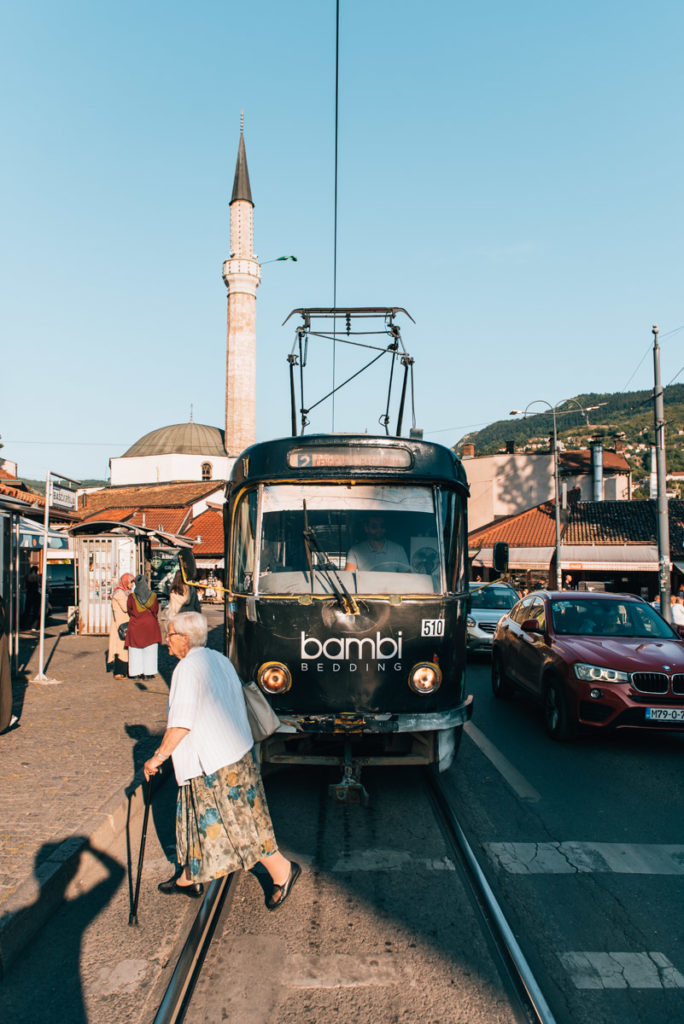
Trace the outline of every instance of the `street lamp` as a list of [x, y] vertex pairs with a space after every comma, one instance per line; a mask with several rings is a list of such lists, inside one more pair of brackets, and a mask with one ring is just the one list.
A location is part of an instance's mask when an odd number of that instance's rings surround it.
[[297, 262], [297, 257], [293, 255], [286, 255], [264, 261], [260, 264], [262, 266], [269, 263], [273, 262], [284, 261], [292, 261]]
[[587, 411], [574, 399], [565, 399], [553, 405], [545, 400], [534, 400], [528, 404], [524, 410], [511, 410], [510, 415], [521, 415], [525, 418], [530, 407], [535, 404], [544, 404], [551, 410], [553, 421], [553, 462], [555, 505], [555, 549], [556, 571], [556, 590], [562, 590], [561, 562], [561, 541], [560, 518], [559, 485], [559, 467], [557, 441], [557, 427], [556, 414], [559, 407], [572, 401], [578, 407], [588, 421]]

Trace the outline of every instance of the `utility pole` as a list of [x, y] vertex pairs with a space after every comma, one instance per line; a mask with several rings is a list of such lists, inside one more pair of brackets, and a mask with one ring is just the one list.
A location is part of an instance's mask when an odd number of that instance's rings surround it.
[[660, 364], [660, 349], [658, 343], [659, 328], [655, 323], [652, 328], [654, 339], [653, 355], [654, 365], [654, 415], [656, 458], [657, 492], [657, 526], [659, 569], [659, 585], [661, 614], [668, 622], [672, 623], [672, 616], [670, 598], [670, 550], [668, 508], [666, 485], [665, 425], [663, 390], [661, 383]]

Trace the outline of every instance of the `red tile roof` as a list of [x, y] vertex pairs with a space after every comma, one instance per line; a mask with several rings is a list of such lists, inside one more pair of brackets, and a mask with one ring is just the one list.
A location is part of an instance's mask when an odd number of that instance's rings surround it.
[[185, 523], [191, 519], [191, 508], [185, 507], [174, 509], [154, 507], [148, 507], [135, 510], [128, 520], [132, 525], [144, 526], [168, 533], [180, 533]]
[[[657, 544], [656, 503], [650, 500], [578, 502], [562, 513], [562, 540], [564, 544], [583, 545], [600, 544], [604, 545]], [[551, 546], [555, 545], [555, 526], [554, 503], [548, 502], [518, 514], [506, 517], [485, 525], [469, 534], [469, 548], [488, 548], [498, 541], [504, 541], [513, 547], [528, 547]], [[669, 501], [670, 548], [671, 558], [681, 559], [684, 555], [684, 500], [674, 499]]]
[[555, 542], [555, 518], [553, 502], [546, 502], [523, 512], [502, 518], [477, 529], [469, 534], [469, 547], [491, 547], [495, 542], [504, 541], [514, 547], [535, 547], [552, 546]]
[[104, 508], [130, 507], [134, 509], [160, 507], [172, 508], [185, 507], [221, 489], [224, 485], [219, 481], [209, 481], [137, 485], [107, 488], [82, 494], [79, 499], [79, 512], [85, 517]]
[[43, 507], [45, 503], [44, 496], [33, 491], [20, 488], [0, 481], [0, 494], [21, 500], [31, 505], [35, 505]]
[[81, 523], [87, 523], [100, 521], [107, 522], [123, 522], [136, 512], [136, 509], [131, 507], [125, 507], [123, 508], [106, 508], [92, 514], [84, 516], [81, 520]]
[[223, 556], [224, 550], [223, 516], [221, 512], [213, 508], [209, 508], [197, 517], [188, 529], [184, 532], [184, 536], [194, 538], [201, 537], [201, 543], [193, 545], [193, 555], [207, 557], [214, 554]]
[[[559, 451], [559, 460], [561, 472], [575, 474], [589, 474], [592, 470], [592, 453], [590, 449]], [[603, 449], [603, 471], [610, 473], [630, 473], [630, 467], [624, 455], [611, 450]]]

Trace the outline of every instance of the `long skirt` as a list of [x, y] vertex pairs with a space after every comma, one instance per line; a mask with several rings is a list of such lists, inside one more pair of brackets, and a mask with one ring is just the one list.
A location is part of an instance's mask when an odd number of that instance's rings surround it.
[[213, 774], [193, 778], [179, 788], [176, 825], [177, 857], [179, 865], [187, 864], [194, 882], [205, 882], [240, 869], [249, 870], [261, 859], [278, 851], [259, 769], [251, 749], [237, 763], [223, 767]]
[[156, 643], [143, 648], [128, 647], [129, 659], [129, 676], [134, 677], [142, 675], [147, 676], [153, 676], [157, 674], [158, 668], [158, 644]]

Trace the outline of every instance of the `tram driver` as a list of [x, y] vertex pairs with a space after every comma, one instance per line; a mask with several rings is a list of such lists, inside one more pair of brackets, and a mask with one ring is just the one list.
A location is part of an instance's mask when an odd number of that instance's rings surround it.
[[403, 547], [387, 538], [384, 517], [371, 513], [364, 522], [365, 540], [355, 544], [349, 549], [345, 566], [346, 571], [404, 572], [411, 572], [411, 568]]

